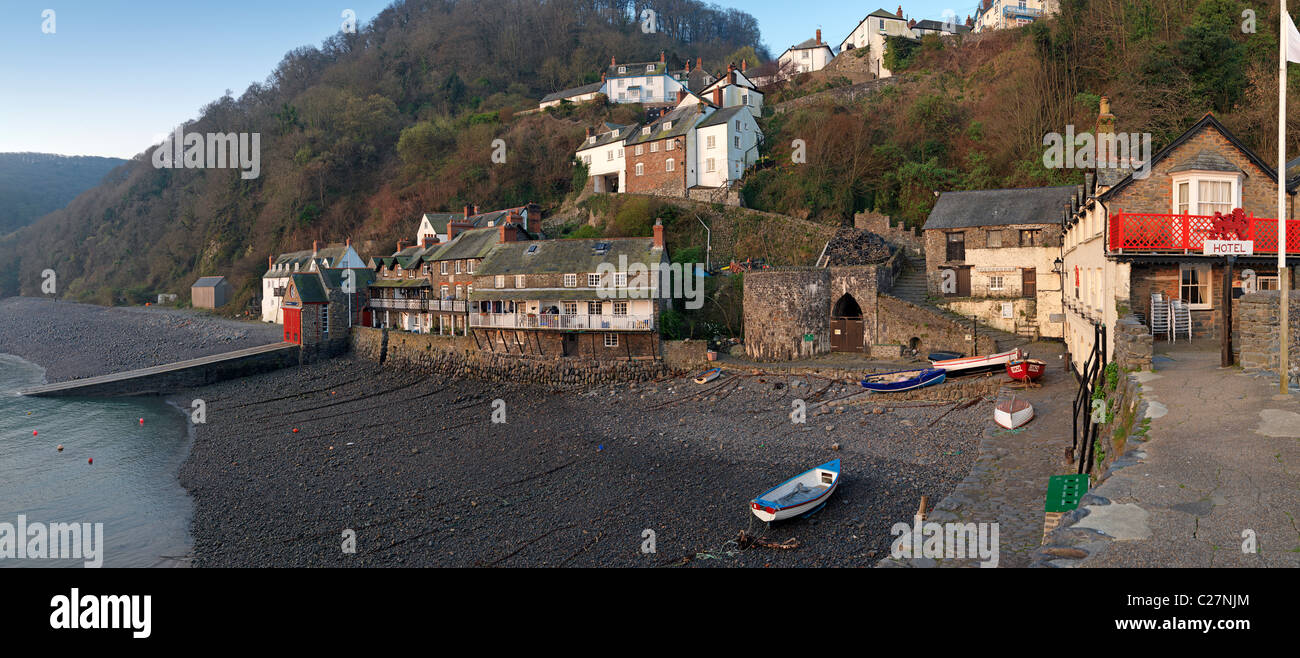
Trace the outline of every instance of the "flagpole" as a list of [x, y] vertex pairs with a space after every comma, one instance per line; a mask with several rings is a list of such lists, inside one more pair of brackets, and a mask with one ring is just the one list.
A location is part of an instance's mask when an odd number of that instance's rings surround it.
[[1291, 20], [1286, 10], [1286, 0], [1279, 0], [1280, 10], [1280, 33], [1278, 149], [1278, 261], [1280, 300], [1280, 395], [1289, 395], [1289, 346], [1290, 340], [1289, 317], [1289, 298], [1290, 286], [1286, 260], [1287, 246], [1286, 185], [1287, 181], [1286, 158], [1286, 90], [1287, 84], [1288, 36], [1291, 26], [1284, 23]]

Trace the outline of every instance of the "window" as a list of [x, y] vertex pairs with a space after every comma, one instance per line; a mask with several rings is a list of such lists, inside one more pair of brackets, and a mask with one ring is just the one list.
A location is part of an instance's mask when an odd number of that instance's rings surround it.
[[455, 273], [459, 275], [462, 271], [462, 261], [458, 260], [456, 261], [455, 262]]
[[645, 126], [642, 130], [642, 135], [650, 135], [651, 133], [652, 127], [650, 126]]
[[737, 148], [741, 148], [741, 136], [737, 135], [734, 139], [736, 149]]
[[602, 315], [602, 302], [596, 301], [588, 301], [587, 304], [587, 313], [590, 315]]
[[1025, 247], [1032, 247], [1041, 246], [1041, 230], [1037, 229], [1029, 229], [1025, 230], [1020, 230], [1020, 246]]
[[625, 157], [623, 148], [619, 148], [617, 152], [617, 157], [621, 159]]
[[455, 286], [455, 295], [456, 299], [464, 299], [464, 287], [459, 285]]
[[675, 150], [676, 143], [675, 140], [670, 140], [666, 142], [665, 151], [671, 151]]
[[592, 163], [592, 159], [591, 155], [584, 155], [582, 159], [583, 159], [584, 164], [589, 165], [593, 164]]
[[613, 161], [615, 158], [615, 153], [612, 149], [608, 151], [607, 152], [607, 161]]
[[565, 274], [563, 280], [565, 287], [577, 287], [577, 274], [570, 274]]
[[628, 313], [628, 302], [624, 301], [615, 301], [613, 304], [613, 315], [618, 316], [626, 316]]
[[1280, 281], [1278, 276], [1259, 276], [1257, 279], [1257, 289], [1260, 291], [1273, 291], [1280, 290]]
[[526, 288], [526, 279], [525, 275], [515, 275], [515, 288]]
[[657, 153], [659, 150], [659, 144], [660, 143], [656, 142], [650, 145], [650, 152], [653, 153]]
[[563, 315], [577, 315], [577, 302], [563, 302]]
[[1233, 184], [1229, 181], [1207, 181], [1203, 180], [1198, 182], [1198, 191], [1199, 201], [1197, 214], [1204, 215], [1212, 215], [1216, 212], [1226, 213], [1231, 211], [1233, 206]]
[[587, 286], [594, 288], [600, 286], [600, 274], [594, 273], [589, 273], [587, 276]]
[[644, 163], [638, 163], [635, 168], [636, 176], [644, 176]]
[[466, 260], [466, 273], [470, 274], [474, 274], [475, 264], [475, 260]]
[[604, 337], [604, 346], [608, 348], [618, 347], [618, 335], [613, 333], [607, 333]]
[[742, 101], [741, 105], [748, 106], [749, 104], [749, 95], [747, 94], [742, 94], [742, 98], [741, 96]]
[[705, 172], [716, 172], [716, 162], [714, 158], [710, 158], [706, 160], [706, 165]]
[[1174, 214], [1188, 214], [1190, 206], [1190, 183], [1186, 181], [1176, 183], [1175, 202]]
[[998, 248], [1002, 247], [1002, 230], [990, 230], [987, 234], [987, 248]]
[[505, 287], [505, 275], [495, 275], [495, 288], [501, 289]]
[[1004, 277], [1000, 275], [989, 276], [989, 291], [1002, 291], [1004, 288]]
[[743, 132], [743, 127], [742, 123], [739, 120], [735, 122], [735, 128], [736, 132]]
[[644, 154], [644, 150], [642, 149], [644, 149], [643, 145], [637, 145], [635, 151], [635, 155], [639, 156]]
[[646, 65], [646, 72], [654, 72], [655, 68], [656, 67], [652, 64], [648, 65]]
[[668, 159], [665, 164], [666, 170], [667, 172], [671, 172], [675, 170], [675, 161], [672, 159]]
[[440, 275], [444, 275], [448, 274], [448, 261], [440, 261]]
[[421, 272], [422, 276], [428, 276], [430, 273], [430, 268], [429, 264], [425, 263], [421, 268]]
[[627, 70], [626, 66], [619, 66], [617, 71], [621, 74], [623, 74], [627, 72]]
[[626, 288], [627, 284], [628, 276], [627, 272], [616, 272], [614, 275], [614, 288]]
[[1175, 214], [1212, 215], [1216, 212], [1226, 213], [1241, 205], [1239, 197], [1240, 191], [1240, 176], [1235, 175], [1187, 174], [1177, 175], [1173, 183], [1172, 210]]
[[322, 304], [320, 307], [321, 311], [320, 316], [320, 320], [322, 329], [322, 333], [328, 335], [329, 331], [329, 313], [328, 304]]
[[964, 233], [960, 232], [946, 234], [946, 260], [952, 262], [960, 262], [965, 260], [964, 255]]
[[449, 288], [446, 284], [440, 287], [440, 295], [441, 299], [447, 299], [449, 295]]
[[1212, 309], [1211, 284], [1211, 266], [1207, 264], [1180, 264], [1180, 299], [1192, 309]]
[[716, 136], [711, 135], [706, 138], [706, 149], [714, 149], [716, 146]]

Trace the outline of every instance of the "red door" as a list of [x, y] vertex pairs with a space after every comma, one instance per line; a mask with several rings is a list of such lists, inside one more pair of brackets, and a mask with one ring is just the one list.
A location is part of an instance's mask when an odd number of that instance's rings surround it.
[[301, 337], [301, 309], [295, 308], [283, 308], [284, 316], [284, 341], [300, 345], [302, 344]]

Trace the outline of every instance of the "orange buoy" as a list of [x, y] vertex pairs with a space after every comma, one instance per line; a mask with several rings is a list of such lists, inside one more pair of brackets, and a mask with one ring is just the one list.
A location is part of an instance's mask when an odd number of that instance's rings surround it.
[[93, 458], [89, 458], [88, 460], [88, 464], [93, 464]]
[[64, 446], [61, 444], [59, 445], [58, 445], [56, 449], [58, 452], [62, 452], [64, 450]]
[[33, 430], [32, 434], [34, 435], [32, 436], [37, 436], [39, 431]]
[[298, 433], [299, 431], [299, 429], [297, 428], [293, 428], [292, 431], [294, 433]]
[[142, 418], [139, 419], [139, 424], [142, 425], [144, 424], [144, 419]]

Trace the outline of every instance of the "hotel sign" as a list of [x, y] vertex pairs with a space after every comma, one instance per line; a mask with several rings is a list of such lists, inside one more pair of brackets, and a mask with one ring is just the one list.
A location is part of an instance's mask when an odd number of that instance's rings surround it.
[[1253, 256], [1253, 241], [1245, 240], [1210, 240], [1206, 239], [1203, 244], [1203, 254], [1209, 256]]

